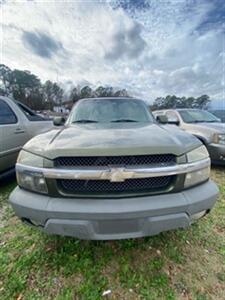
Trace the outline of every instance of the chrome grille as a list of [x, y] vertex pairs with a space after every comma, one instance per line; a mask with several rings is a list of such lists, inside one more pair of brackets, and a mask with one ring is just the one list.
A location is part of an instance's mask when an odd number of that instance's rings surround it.
[[106, 194], [114, 194], [118, 193], [127, 194], [131, 193], [135, 194], [147, 192], [151, 193], [152, 192], [162, 192], [166, 190], [170, 187], [174, 180], [176, 176], [165, 176], [161, 177], [146, 178], [136, 179], [128, 179], [123, 182], [111, 182], [108, 180], [73, 180], [69, 179], [61, 180], [57, 180], [58, 188], [65, 194], [87, 194], [91, 193], [108, 195]]
[[54, 163], [56, 167], [79, 167], [84, 166], [82, 167], [115, 166], [138, 166], [142, 165], [161, 166], [166, 166], [171, 165], [176, 163], [176, 156], [171, 154], [156, 154], [154, 155], [146, 155], [110, 156], [101, 156], [69, 157], [60, 157], [55, 159]]

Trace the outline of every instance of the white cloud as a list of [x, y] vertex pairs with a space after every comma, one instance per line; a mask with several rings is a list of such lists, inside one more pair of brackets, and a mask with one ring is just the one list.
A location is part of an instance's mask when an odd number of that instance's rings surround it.
[[201, 31], [196, 30], [205, 19], [213, 6], [211, 2], [181, 1], [151, 1], [148, 8], [133, 10], [125, 10], [119, 7], [113, 8], [110, 3], [92, 2], [62, 2], [24, 1], [22, 2], [7, 2], [2, 5], [3, 45], [2, 62], [12, 68], [27, 69], [36, 74], [43, 80], [47, 79], [78, 83], [89, 82], [94, 85], [103, 84], [127, 88], [133, 95], [151, 100], [158, 96], [169, 94], [200, 96], [198, 95], [207, 93], [212, 97], [222, 97], [222, 41], [225, 34], [218, 28], [214, 28], [210, 31]]

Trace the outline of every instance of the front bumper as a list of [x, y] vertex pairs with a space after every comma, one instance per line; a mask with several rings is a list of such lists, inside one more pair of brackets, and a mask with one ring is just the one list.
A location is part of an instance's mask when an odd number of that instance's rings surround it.
[[188, 226], [192, 223], [192, 215], [204, 210], [209, 211], [213, 206], [216, 200], [218, 193], [218, 187], [211, 181], [208, 182], [182, 192], [144, 197], [117, 199], [88, 199], [66, 198], [51, 198], [47, 196], [36, 194], [23, 190], [18, 187], [14, 190], [10, 196], [10, 202], [18, 217], [35, 225], [47, 233], [78, 237], [82, 239], [103, 240], [119, 239], [149, 236], [157, 234], [163, 231], [179, 228], [184, 228]]
[[225, 165], [225, 145], [223, 145], [211, 143], [207, 146], [208, 152], [209, 152], [212, 163], [215, 164]]

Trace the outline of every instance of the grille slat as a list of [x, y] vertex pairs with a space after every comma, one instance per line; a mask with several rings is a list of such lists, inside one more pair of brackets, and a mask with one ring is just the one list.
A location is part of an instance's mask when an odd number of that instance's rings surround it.
[[159, 190], [162, 191], [166, 190], [171, 184], [175, 176], [165, 176], [161, 177], [146, 178], [136, 179], [128, 179], [123, 182], [111, 182], [107, 180], [72, 180], [68, 179], [64, 180], [58, 180], [58, 185], [60, 189], [63, 193], [72, 194], [77, 194], [81, 193], [82, 194], [95, 193], [99, 194], [104, 193], [102, 194], [111, 193], [133, 193], [154, 192]]
[[54, 162], [56, 167], [89, 167], [112, 166], [132, 166], [149, 165], [153, 166], [170, 165], [176, 163], [176, 156], [171, 154], [158, 154], [154, 155], [147, 155], [113, 156], [102, 156], [68, 157], [62, 157], [56, 158]]

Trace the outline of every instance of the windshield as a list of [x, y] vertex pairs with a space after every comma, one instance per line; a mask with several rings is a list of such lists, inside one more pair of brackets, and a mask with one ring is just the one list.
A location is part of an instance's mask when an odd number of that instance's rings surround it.
[[70, 115], [68, 123], [96, 123], [125, 122], [154, 122], [153, 116], [151, 114], [148, 110], [147, 105], [143, 101], [132, 99], [86, 99], [82, 100], [75, 105]]
[[185, 111], [180, 111], [180, 114], [184, 122], [189, 123], [207, 122], [220, 122], [220, 121], [217, 117], [210, 113], [206, 111], [200, 110], [183, 110]]
[[212, 110], [211, 112], [223, 122], [225, 123], [225, 110]]

